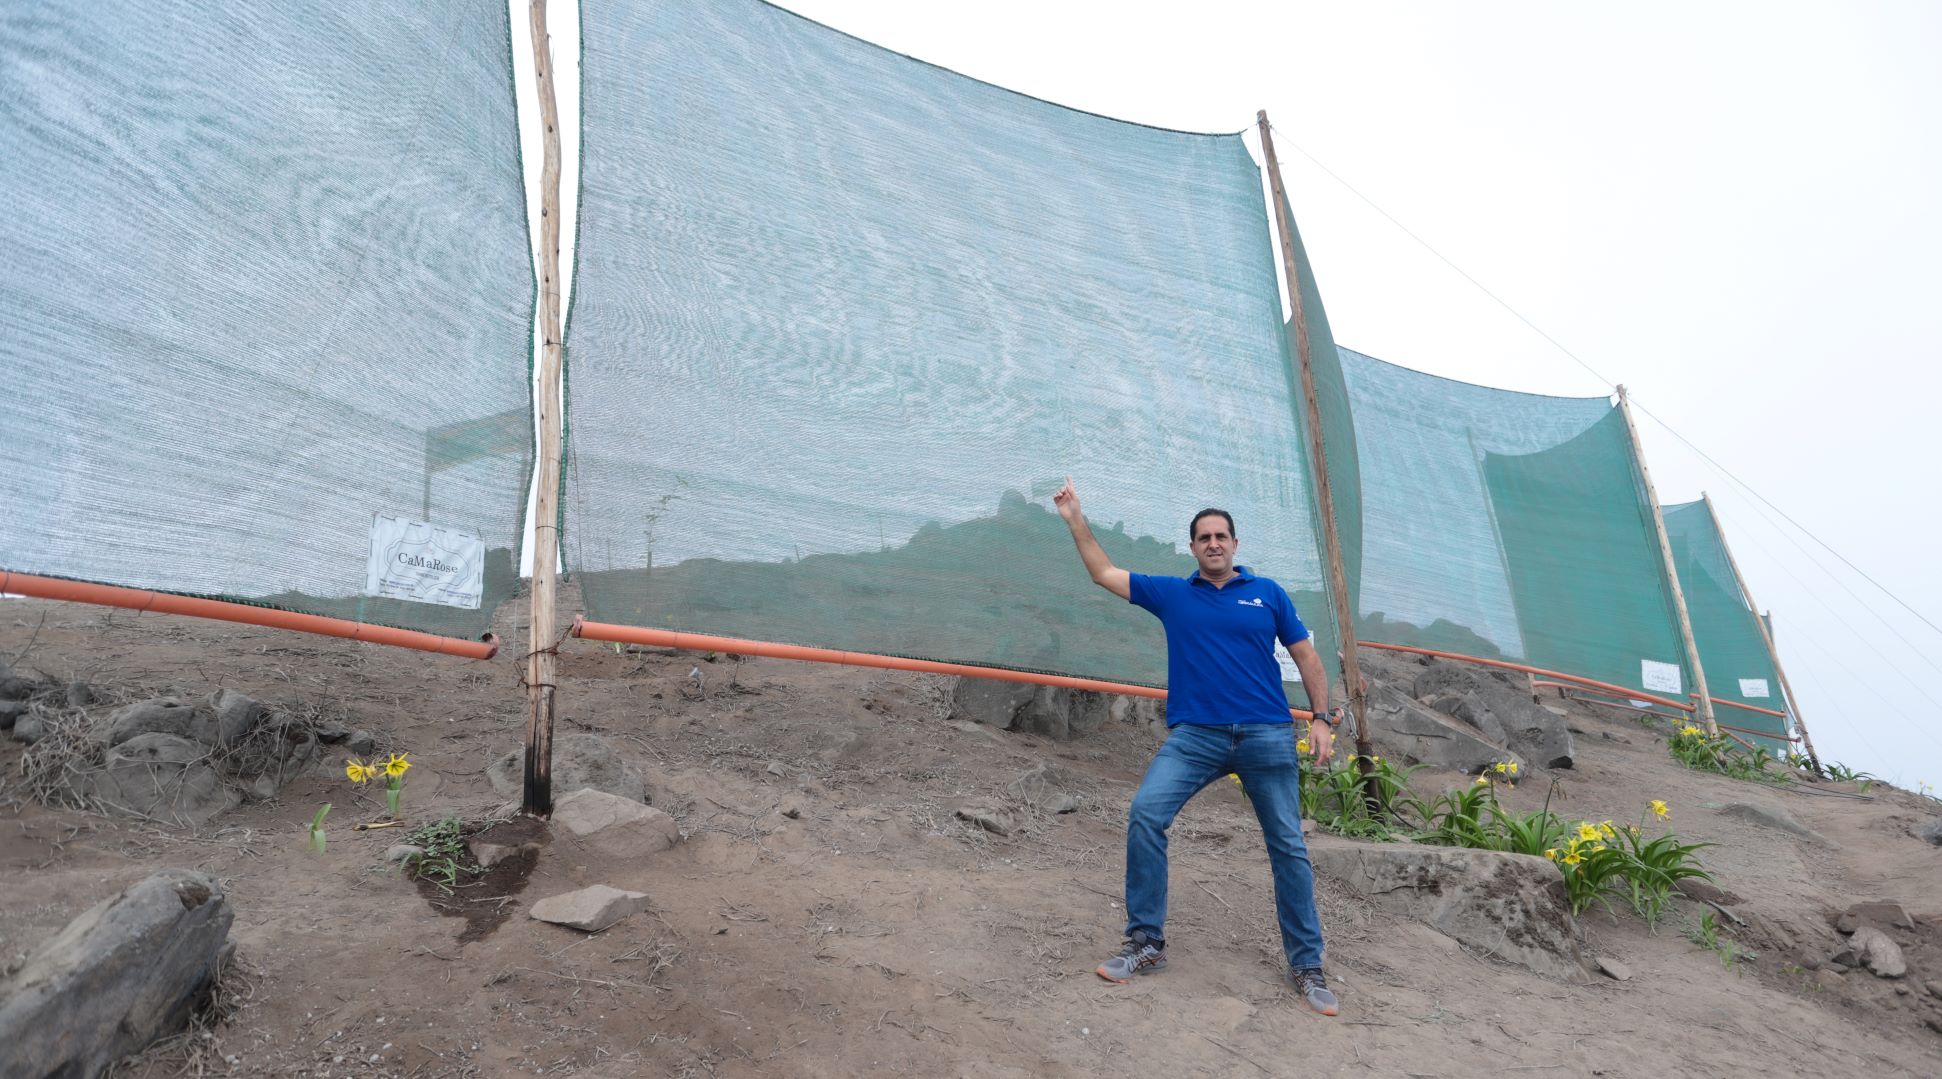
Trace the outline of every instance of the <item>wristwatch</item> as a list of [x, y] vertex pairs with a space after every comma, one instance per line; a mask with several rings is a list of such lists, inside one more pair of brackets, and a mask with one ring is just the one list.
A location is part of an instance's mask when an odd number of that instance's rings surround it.
[[1342, 719], [1338, 712], [1333, 709], [1315, 709], [1312, 713], [1314, 719], [1320, 720], [1333, 729], [1340, 726]]

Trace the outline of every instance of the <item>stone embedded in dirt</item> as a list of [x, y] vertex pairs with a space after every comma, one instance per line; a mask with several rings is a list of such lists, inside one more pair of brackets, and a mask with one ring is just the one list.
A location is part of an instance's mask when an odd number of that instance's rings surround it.
[[254, 730], [267, 714], [265, 707], [253, 698], [239, 692], [225, 688], [214, 691], [208, 701], [208, 710], [212, 717], [212, 738], [203, 739], [219, 746], [232, 746], [238, 744]]
[[1525, 676], [1436, 659], [1416, 676], [1410, 693], [1418, 700], [1478, 730], [1488, 741], [1497, 742], [1540, 767], [1571, 768], [1575, 754], [1574, 740], [1563, 717], [1532, 701]]
[[[1906, 961], [1901, 949], [1885, 932], [1873, 926], [1864, 924], [1855, 931], [1844, 948], [1835, 957], [1854, 966], [1864, 966], [1879, 978], [1899, 978], [1907, 973]], [[1855, 958], [1851, 960], [1840, 958], [1851, 953]]]
[[[586, 733], [569, 733], [554, 738], [551, 780], [553, 789], [571, 791], [590, 788], [638, 802], [648, 801], [645, 779], [639, 769], [623, 759], [612, 744], [598, 735]], [[513, 797], [523, 793], [524, 749], [520, 746], [496, 758], [488, 770], [488, 779], [500, 796]]]
[[1615, 959], [1608, 957], [1598, 957], [1595, 962], [1599, 971], [1614, 980], [1625, 981], [1632, 977], [1632, 973], [1628, 966]]
[[121, 1057], [181, 1028], [211, 987], [229, 947], [226, 937], [234, 916], [217, 882], [199, 872], [166, 868], [82, 914], [42, 945], [12, 977], [0, 982], [0, 1075], [99, 1076]]
[[1412, 765], [1416, 764], [1473, 773], [1505, 760], [1525, 763], [1518, 755], [1501, 745], [1485, 740], [1478, 732], [1420, 704], [1393, 686], [1376, 682], [1367, 698], [1367, 714], [1373, 739], [1383, 752]]
[[220, 774], [209, 762], [210, 747], [190, 739], [162, 733], [146, 733], [107, 748], [102, 770], [87, 777], [86, 793], [112, 812], [158, 819], [199, 822], [239, 805], [240, 795], [224, 783]]
[[315, 734], [319, 742], [329, 745], [335, 745], [345, 743], [351, 736], [352, 732], [345, 724], [333, 719], [316, 724], [314, 728]]
[[12, 729], [12, 735], [17, 741], [32, 745], [45, 736], [45, 722], [39, 715], [25, 714], [15, 720]]
[[374, 754], [377, 747], [377, 738], [373, 733], [367, 730], [359, 729], [351, 732], [343, 743], [348, 751], [355, 756], [364, 757]]
[[0, 730], [6, 730], [11, 729], [19, 717], [28, 713], [31, 707], [30, 702], [15, 700], [0, 700]]
[[786, 770], [780, 762], [774, 761], [769, 761], [765, 769], [765, 773], [771, 776], [779, 778], [785, 778], [787, 774]]
[[467, 841], [468, 848], [481, 868], [489, 869], [510, 858], [529, 852], [536, 852], [540, 850], [540, 844], [533, 842], [510, 844], [485, 841], [475, 837]]
[[421, 857], [425, 853], [423, 847], [414, 844], [404, 843], [392, 844], [385, 852], [384, 856], [385, 862], [402, 863], [414, 857]]
[[968, 806], [956, 809], [954, 814], [957, 818], [977, 825], [987, 831], [999, 836], [1009, 836], [1015, 825], [1009, 816], [987, 807]]
[[16, 675], [8, 668], [0, 667], [0, 700], [24, 700], [33, 696], [42, 689], [42, 683], [37, 680]]
[[1556, 866], [1547, 859], [1501, 852], [1419, 845], [1395, 845], [1333, 840], [1310, 845], [1310, 857], [1316, 872], [1373, 899], [1378, 906], [1419, 919], [1474, 950], [1542, 974], [1579, 981], [1586, 979], [1562, 878]]
[[151, 733], [169, 735], [199, 741], [196, 709], [178, 699], [165, 697], [145, 700], [126, 705], [109, 714], [105, 739], [110, 746], [122, 744], [138, 736]]
[[1942, 981], [1932, 980], [1925, 982], [1925, 987], [1930, 995], [1938, 999], [1942, 999]]
[[1922, 839], [1933, 845], [1942, 846], [1942, 818], [1936, 818], [1916, 828], [1916, 835]]
[[665, 851], [679, 840], [679, 827], [671, 816], [655, 807], [590, 788], [584, 788], [556, 798], [551, 819], [555, 828], [562, 828], [599, 850], [616, 856], [633, 857]]
[[1916, 924], [1900, 904], [1891, 901], [1859, 902], [1852, 905], [1836, 920], [1836, 929], [1843, 934], [1853, 934], [1861, 925], [1889, 926], [1914, 930]]
[[1076, 782], [1068, 773], [1047, 761], [1039, 761], [1007, 785], [1006, 794], [1017, 802], [1042, 812], [1058, 814], [1075, 811], [1082, 803], [1080, 798], [1067, 789]]
[[601, 883], [587, 888], [546, 898], [534, 903], [530, 910], [530, 916], [539, 920], [592, 932], [603, 930], [625, 918], [648, 908], [648, 896], [643, 893], [620, 890]]
[[1110, 721], [1149, 725], [1163, 715], [1158, 700], [978, 678], [958, 678], [953, 688], [950, 720], [967, 721], [1002, 730], [1041, 735], [1061, 742], [1085, 737]]
[[1765, 827], [1782, 831], [1823, 844], [1827, 842], [1823, 837], [1800, 824], [1789, 815], [1779, 810], [1747, 803], [1729, 803], [1717, 810], [1721, 815], [1743, 820]]

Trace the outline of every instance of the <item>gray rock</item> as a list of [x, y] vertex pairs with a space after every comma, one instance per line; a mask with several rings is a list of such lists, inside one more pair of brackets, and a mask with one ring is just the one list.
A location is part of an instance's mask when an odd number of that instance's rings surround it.
[[556, 829], [562, 829], [603, 853], [619, 857], [637, 857], [666, 850], [679, 840], [679, 827], [669, 814], [641, 802], [589, 788], [584, 788], [555, 799], [551, 821]]
[[88, 682], [80, 680], [70, 681], [66, 689], [66, 701], [70, 708], [85, 708], [95, 703], [96, 697]]
[[1417, 674], [1411, 691], [1417, 699], [1476, 729], [1486, 737], [1541, 767], [1571, 768], [1575, 755], [1575, 743], [1564, 716], [1555, 713], [1532, 700], [1525, 676], [1436, 659]]
[[1071, 812], [1079, 807], [1081, 800], [1068, 789], [1074, 784], [1073, 779], [1061, 769], [1045, 761], [1040, 761], [1010, 782], [1006, 788], [1006, 793], [1017, 802], [1041, 812], [1058, 813]]
[[120, 1059], [181, 1028], [212, 986], [224, 955], [233, 914], [217, 882], [199, 872], [167, 868], [82, 914], [38, 949], [15, 975], [0, 984], [0, 1076], [97, 1076]]
[[1764, 827], [1781, 831], [1825, 845], [1827, 840], [1815, 832], [1803, 826], [1787, 814], [1779, 810], [1747, 803], [1729, 803], [1717, 810], [1721, 815], [1743, 820]]
[[[635, 766], [625, 761], [606, 739], [590, 733], [569, 733], [554, 738], [551, 780], [553, 791], [574, 791], [588, 787], [637, 802], [648, 801], [645, 779]], [[488, 778], [500, 796], [513, 797], [523, 792], [524, 750], [522, 746], [509, 751], [495, 760], [488, 770]]]
[[473, 838], [468, 840], [467, 844], [475, 859], [482, 868], [489, 869], [509, 859], [528, 853], [537, 853], [542, 847], [536, 842], [525, 842], [513, 844], [499, 843]]
[[31, 707], [31, 703], [23, 700], [0, 700], [0, 730], [11, 730], [18, 718], [28, 713]]
[[1874, 901], [1853, 904], [1841, 914], [1836, 923], [1837, 930], [1845, 934], [1852, 934], [1862, 925], [1869, 924], [1914, 930], [1916, 924], [1900, 904], [1890, 901]]
[[329, 745], [336, 745], [345, 743], [352, 735], [352, 730], [339, 721], [332, 719], [317, 724], [314, 729], [317, 739], [322, 743]]
[[163, 734], [199, 741], [206, 740], [199, 735], [213, 733], [207, 721], [199, 722], [195, 708], [175, 698], [155, 698], [124, 705], [108, 716], [106, 738], [108, 745], [115, 746], [145, 734]]
[[646, 909], [649, 901], [644, 893], [620, 890], [600, 883], [577, 891], [549, 897], [534, 903], [529, 916], [539, 920], [592, 932], [603, 930], [625, 918]]
[[977, 825], [986, 831], [999, 836], [1008, 836], [1015, 827], [1011, 818], [1007, 815], [987, 807], [975, 806], [957, 808], [954, 813], [957, 818]]
[[1114, 701], [1125, 698], [1093, 692], [978, 678], [959, 678], [953, 691], [951, 719], [966, 720], [1009, 731], [1038, 734], [1062, 742], [1084, 737], [1114, 717]]
[[30, 745], [39, 741], [46, 733], [44, 720], [40, 716], [33, 714], [26, 714], [17, 719], [12, 727], [12, 735], [16, 740]]
[[1608, 957], [1600, 957], [1595, 960], [1598, 971], [1615, 980], [1626, 981], [1632, 977], [1632, 973], [1627, 966], [1615, 959]]
[[1920, 838], [1933, 845], [1942, 846], [1942, 818], [1936, 818], [1916, 828], [1916, 835]]
[[366, 730], [359, 729], [351, 732], [343, 743], [345, 747], [351, 754], [361, 757], [368, 757], [376, 752], [377, 740], [374, 734]]
[[231, 689], [217, 689], [208, 699], [208, 711], [212, 718], [213, 738], [204, 739], [219, 746], [232, 746], [238, 744], [253, 731], [266, 715], [265, 707], [251, 697]]
[[425, 852], [423, 847], [414, 844], [404, 843], [396, 843], [387, 848], [384, 855], [385, 861], [391, 863], [403, 863], [414, 857], [422, 857]]
[[160, 733], [145, 733], [108, 748], [101, 771], [90, 776], [88, 794], [114, 812], [145, 817], [192, 822], [202, 822], [238, 804], [241, 796], [227, 786], [209, 761], [210, 747], [184, 737]]
[[1556, 866], [1542, 858], [1500, 852], [1415, 845], [1395, 845], [1335, 840], [1311, 844], [1310, 857], [1316, 871], [1370, 898], [1385, 909], [1413, 916], [1475, 950], [1543, 974], [1582, 982], [1586, 976], [1562, 879]]
[[1930, 980], [1924, 983], [1929, 994], [1933, 997], [1938, 999], [1942, 999], [1942, 981]]
[[6, 669], [0, 669], [0, 699], [9, 700], [25, 700], [33, 696], [43, 688], [43, 684], [37, 680], [16, 675]]
[[1390, 685], [1376, 683], [1367, 697], [1367, 711], [1372, 739], [1386, 754], [1411, 765], [1419, 764], [1465, 772], [1477, 772], [1498, 761], [1517, 761], [1521, 768], [1526, 762], [1509, 748], [1487, 741], [1475, 730], [1428, 709]]
[[1864, 966], [1878, 977], [1891, 979], [1903, 977], [1907, 972], [1906, 961], [1901, 949], [1886, 933], [1870, 925], [1862, 925], [1851, 936], [1846, 950], [1852, 950], [1860, 961], [1853, 965]]

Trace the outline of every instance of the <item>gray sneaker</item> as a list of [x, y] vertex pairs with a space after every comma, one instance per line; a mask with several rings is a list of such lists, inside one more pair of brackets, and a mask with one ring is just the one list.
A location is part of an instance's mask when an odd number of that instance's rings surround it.
[[1338, 1001], [1335, 995], [1328, 987], [1323, 971], [1318, 967], [1290, 970], [1288, 977], [1290, 983], [1295, 992], [1311, 1010], [1325, 1016], [1334, 1016], [1338, 1014]]
[[1119, 954], [1109, 959], [1095, 971], [1102, 978], [1120, 984], [1126, 984], [1136, 975], [1152, 973], [1164, 969], [1167, 964], [1163, 941], [1153, 944], [1143, 931], [1136, 931], [1134, 937], [1126, 941]]

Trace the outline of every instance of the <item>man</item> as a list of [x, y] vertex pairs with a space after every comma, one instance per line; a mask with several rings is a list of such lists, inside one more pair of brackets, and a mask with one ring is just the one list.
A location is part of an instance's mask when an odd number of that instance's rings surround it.
[[1156, 615], [1164, 627], [1168, 651], [1168, 738], [1151, 762], [1129, 811], [1126, 876], [1127, 940], [1120, 953], [1097, 968], [1101, 977], [1124, 984], [1134, 975], [1157, 972], [1167, 965], [1164, 925], [1168, 889], [1167, 829], [1186, 802], [1208, 784], [1232, 772], [1239, 777], [1261, 824], [1272, 867], [1277, 913], [1292, 987], [1307, 1006], [1323, 1015], [1337, 1015], [1338, 1004], [1322, 973], [1323, 940], [1313, 892], [1313, 874], [1300, 825], [1299, 754], [1274, 650], [1277, 641], [1290, 651], [1315, 712], [1307, 731], [1318, 762], [1330, 759], [1336, 716], [1328, 711], [1327, 675], [1311, 637], [1282, 586], [1233, 562], [1239, 542], [1231, 515], [1219, 509], [1202, 510], [1191, 521], [1189, 535], [1198, 570], [1187, 578], [1140, 575], [1114, 566], [1089, 530], [1070, 477], [1053, 498], [1094, 583]]

